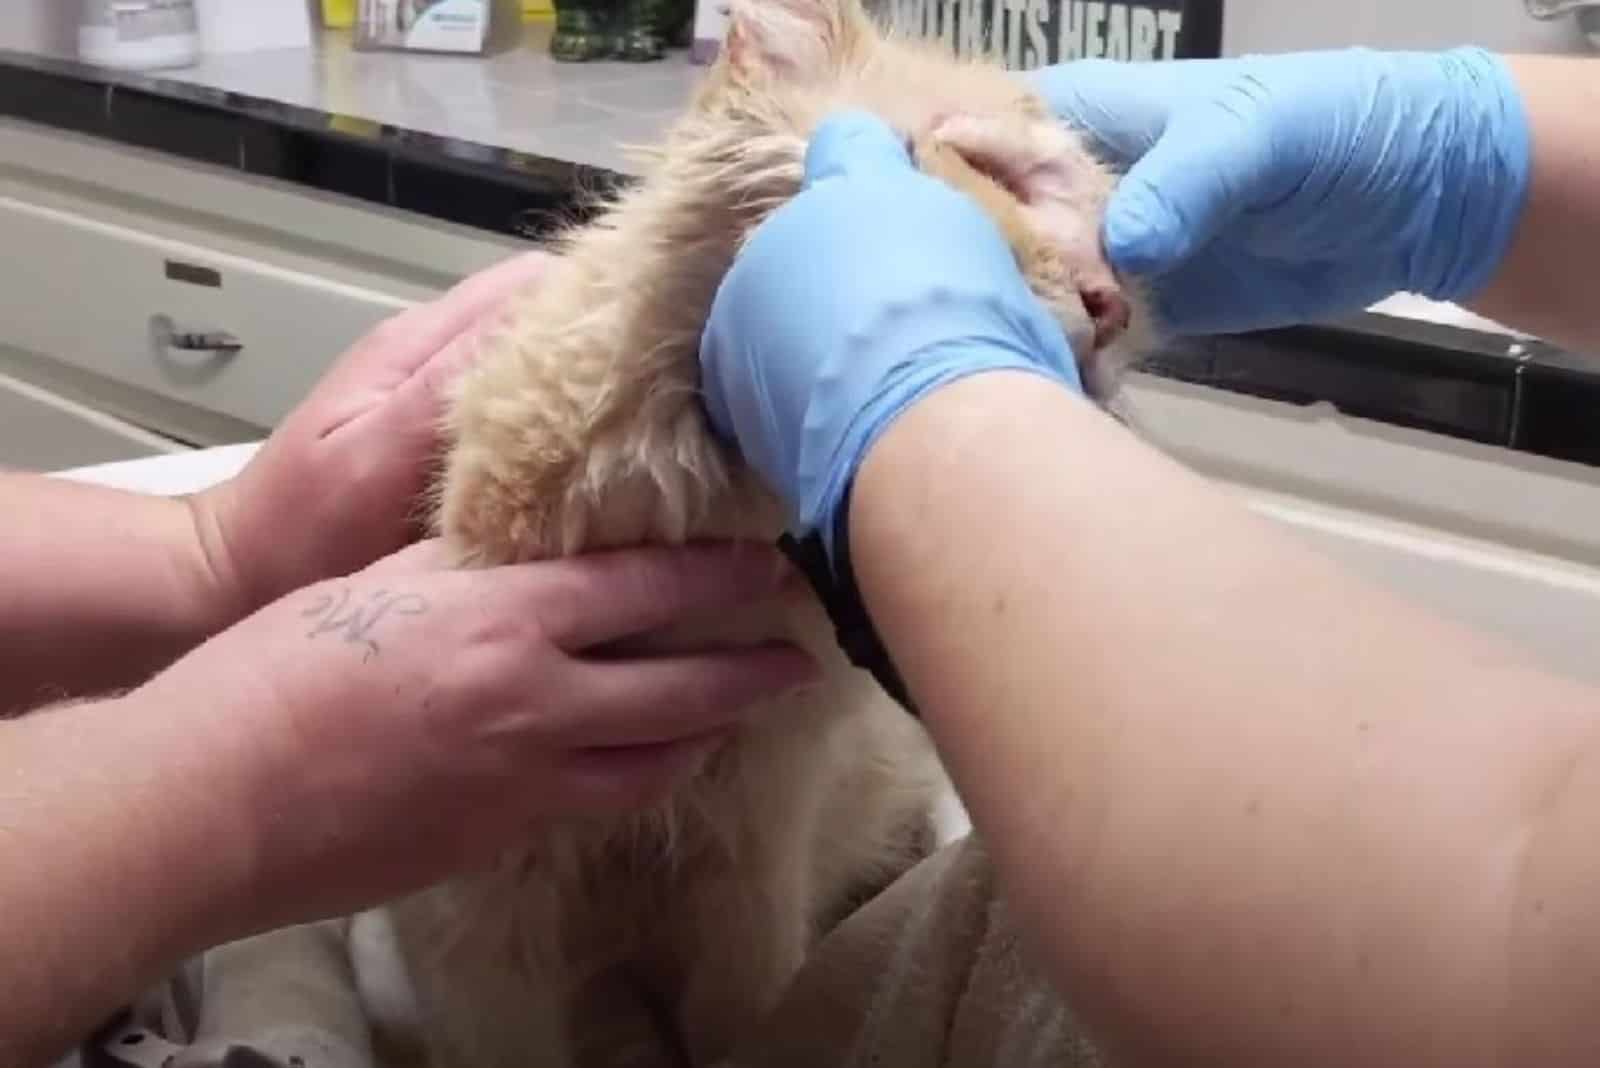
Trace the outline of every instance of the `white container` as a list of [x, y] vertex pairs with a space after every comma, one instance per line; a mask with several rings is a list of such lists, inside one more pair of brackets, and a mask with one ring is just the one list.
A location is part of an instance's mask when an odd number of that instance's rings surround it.
[[310, 8], [305, 0], [196, 0], [202, 54], [210, 56], [273, 50], [310, 48], [313, 39]]
[[718, 56], [729, 29], [730, 15], [728, 0], [697, 0], [695, 12], [690, 58], [692, 63], [706, 65], [713, 63]]
[[0, 0], [0, 39], [5, 42], [4, 47], [56, 56], [72, 55], [75, 49], [75, 37], [78, 19], [75, 5], [63, 4], [58, 0]]
[[200, 55], [200, 41], [194, 0], [82, 0], [78, 37], [78, 52], [84, 61], [95, 65], [126, 69], [152, 69], [184, 67], [194, 64]]

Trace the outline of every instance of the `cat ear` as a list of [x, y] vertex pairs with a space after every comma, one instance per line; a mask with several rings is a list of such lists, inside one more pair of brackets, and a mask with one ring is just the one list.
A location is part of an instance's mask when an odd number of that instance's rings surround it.
[[744, 81], [762, 77], [791, 82], [806, 82], [822, 79], [837, 66], [851, 42], [854, 27], [850, 5], [856, 0], [732, 0], [729, 11], [730, 25], [726, 41], [727, 62], [735, 78]]

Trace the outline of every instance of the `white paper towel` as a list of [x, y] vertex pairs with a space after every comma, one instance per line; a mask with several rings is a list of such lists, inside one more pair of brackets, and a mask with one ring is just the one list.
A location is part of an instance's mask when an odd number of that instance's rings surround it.
[[312, 40], [311, 8], [307, 0], [196, 0], [202, 51], [207, 54], [218, 54], [309, 47]]
[[246, 443], [71, 469], [54, 473], [53, 477], [137, 492], [166, 496], [197, 492], [227, 479], [238, 473], [259, 448], [261, 443]]

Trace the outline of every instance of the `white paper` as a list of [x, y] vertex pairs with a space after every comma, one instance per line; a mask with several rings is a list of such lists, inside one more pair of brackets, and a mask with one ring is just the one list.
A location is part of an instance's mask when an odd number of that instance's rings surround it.
[[202, 51], [208, 54], [234, 53], [292, 48], [309, 48], [312, 42], [312, 21], [309, 0], [196, 0]]

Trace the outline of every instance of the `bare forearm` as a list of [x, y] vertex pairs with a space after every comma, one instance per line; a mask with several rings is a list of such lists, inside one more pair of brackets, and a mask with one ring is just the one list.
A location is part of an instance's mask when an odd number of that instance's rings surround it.
[[[867, 457], [852, 500], [852, 549], [866, 598], [936, 737], [1016, 906], [1032, 921], [1076, 1007], [1135, 1063], [1473, 1064], [1494, 1061], [1510, 1001], [1507, 930], [1519, 923], [1522, 848], [1544, 804], [1588, 737], [1593, 693], [1535, 674], [1487, 643], [1353, 581], [1071, 396], [1032, 379], [990, 374], [941, 390], [903, 416]], [[1593, 895], [1561, 874], [1550, 885]]]
[[149, 984], [160, 980], [185, 957], [229, 936], [231, 891], [246, 860], [240, 852], [251, 839], [230, 812], [226, 764], [201, 731], [185, 730], [173, 708], [123, 707], [140, 697], [58, 707], [0, 725], [0, 947], [0, 1064], [26, 1066], [50, 1064]]
[[1509, 60], [1525, 98], [1533, 141], [1533, 168], [1527, 207], [1506, 263], [1488, 289], [1472, 302], [1473, 309], [1496, 320], [1581, 351], [1600, 354], [1600, 317], [1595, 311], [1592, 281], [1600, 254], [1600, 117], [1600, 81], [1591, 60], [1530, 55]]
[[185, 501], [147, 496], [33, 476], [0, 473], [0, 508], [10, 517], [0, 530], [0, 717], [55, 700], [96, 695], [138, 684], [238, 614], [227, 605], [207, 567], [194, 514]]

